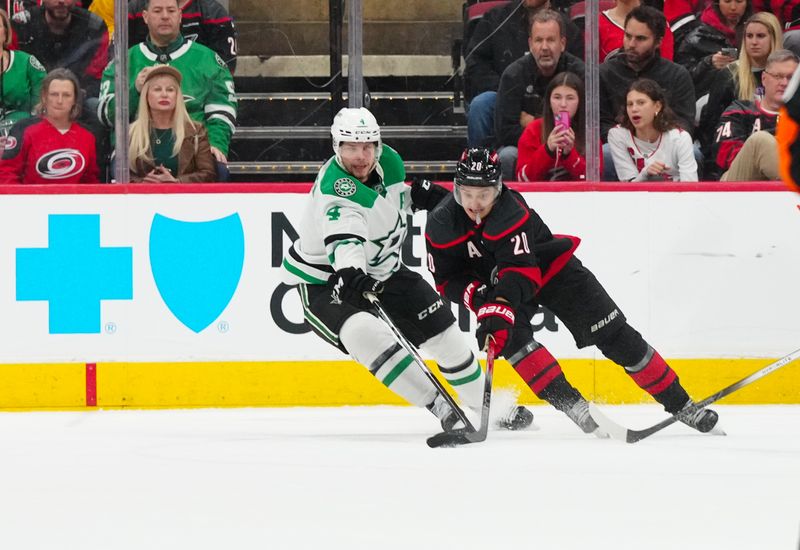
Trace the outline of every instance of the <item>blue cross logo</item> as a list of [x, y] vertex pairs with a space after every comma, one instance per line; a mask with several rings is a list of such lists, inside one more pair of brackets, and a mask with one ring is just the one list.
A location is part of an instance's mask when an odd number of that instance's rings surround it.
[[133, 299], [132, 274], [132, 247], [100, 247], [100, 215], [90, 215], [48, 215], [49, 248], [17, 248], [16, 253], [16, 300], [21, 301], [49, 301], [49, 334], [99, 333], [101, 329], [101, 300], [129, 300]]

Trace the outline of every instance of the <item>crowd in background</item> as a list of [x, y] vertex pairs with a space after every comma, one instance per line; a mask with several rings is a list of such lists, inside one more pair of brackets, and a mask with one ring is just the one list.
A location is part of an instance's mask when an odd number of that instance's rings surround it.
[[[497, 149], [506, 181], [579, 180], [585, 178], [587, 138], [601, 141], [603, 181], [696, 180], [777, 180], [775, 128], [784, 93], [797, 66], [800, 49], [800, 0], [602, 0], [598, 24], [600, 97], [585, 97], [584, 22], [573, 0], [514, 0], [489, 10], [467, 29], [463, 48], [468, 144]], [[115, 163], [113, 131], [115, 113], [113, 0], [14, 0], [10, 14], [0, 10], [0, 97], [1, 183], [73, 183], [110, 180]], [[217, 0], [129, 0], [129, 94], [131, 121], [128, 150], [132, 181], [157, 182], [227, 181], [229, 145], [236, 127], [237, 103], [233, 75], [236, 65], [236, 32], [233, 20]], [[585, 136], [585, 101], [599, 102], [600, 136]], [[69, 118], [55, 120], [56, 100], [68, 105]], [[42, 144], [43, 127], [53, 127], [53, 138]], [[164, 64], [173, 70], [152, 72]]]

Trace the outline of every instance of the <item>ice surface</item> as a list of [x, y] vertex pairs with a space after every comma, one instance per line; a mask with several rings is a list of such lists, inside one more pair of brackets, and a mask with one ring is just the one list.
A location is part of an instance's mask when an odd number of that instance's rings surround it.
[[[428, 449], [424, 439], [437, 431], [438, 423], [426, 411], [404, 407], [383, 407], [0, 413], [0, 548], [8, 550], [227, 549], [409, 549], [413, 550], [476, 549], [797, 550], [800, 527], [800, 406], [720, 406], [721, 423], [728, 437], [702, 435], [678, 424], [632, 446], [583, 434], [564, 416], [549, 407], [533, 407], [539, 431], [490, 433], [487, 442], [454, 449]], [[657, 406], [602, 407], [610, 417], [638, 429], [665, 418]]]

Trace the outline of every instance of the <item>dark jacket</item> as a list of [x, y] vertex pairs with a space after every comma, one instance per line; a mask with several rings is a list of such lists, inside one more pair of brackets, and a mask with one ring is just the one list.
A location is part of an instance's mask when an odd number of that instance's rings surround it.
[[44, 5], [17, 13], [11, 20], [14, 33], [12, 47], [31, 54], [40, 61], [48, 72], [55, 68], [63, 67], [72, 71], [79, 79], [81, 86], [89, 97], [97, 97], [99, 93], [100, 78], [108, 60], [108, 46], [109, 38], [106, 25], [102, 18], [84, 9], [76, 7], [71, 8], [71, 22], [64, 35], [53, 34], [46, 23]]
[[[720, 72], [719, 77], [712, 83], [708, 101], [701, 114], [698, 134], [704, 153], [708, 157], [714, 138], [714, 134], [723, 112], [734, 100], [738, 99], [739, 89], [736, 79], [734, 75], [738, 66], [738, 62], [734, 62]], [[753, 69], [752, 74], [757, 87], [762, 87], [761, 79], [764, 69]]]
[[[520, 6], [520, 2], [515, 0], [506, 5], [495, 8], [487, 12], [477, 24], [473, 33], [469, 38], [464, 52], [465, 62], [464, 76], [466, 96], [468, 100], [485, 91], [497, 91], [501, 75], [510, 64], [521, 57], [529, 51], [528, 38], [530, 29], [527, 10]], [[584, 45], [583, 34], [571, 20], [562, 14], [566, 25], [567, 51], [580, 58], [584, 56]], [[518, 11], [512, 14], [519, 7]]]
[[553, 76], [565, 71], [570, 71], [583, 78], [585, 70], [583, 61], [565, 51], [559, 59], [556, 69], [552, 76], [546, 77], [542, 75], [532, 55], [526, 55], [511, 64], [502, 75], [497, 95], [495, 111], [495, 133], [498, 146], [516, 146], [524, 129], [520, 124], [520, 115], [523, 111], [535, 117], [541, 116], [546, 89]]
[[[185, 136], [178, 155], [178, 173], [176, 177], [180, 183], [193, 183], [214, 182], [216, 178], [215, 160], [211, 152], [206, 129], [201, 123], [195, 123], [195, 127], [188, 123], [185, 128]], [[147, 173], [155, 168], [154, 163], [137, 158], [136, 168], [131, 170], [130, 178], [131, 182], [141, 182]]]
[[679, 47], [674, 60], [685, 67], [689, 71], [694, 84], [696, 97], [699, 98], [708, 94], [714, 81], [719, 78], [721, 70], [713, 67], [711, 57], [725, 47], [738, 47], [737, 34], [723, 25], [713, 8], [707, 8], [703, 15], [703, 24], [696, 26], [688, 33]]
[[691, 77], [686, 69], [678, 64], [657, 56], [641, 71], [635, 71], [627, 65], [624, 53], [620, 52], [609, 57], [600, 65], [599, 101], [601, 138], [605, 143], [609, 129], [617, 124], [617, 119], [626, 102], [626, 91], [631, 83], [640, 78], [648, 78], [657, 82], [665, 91], [668, 103], [675, 114], [679, 125], [693, 135], [695, 114], [695, 94]]

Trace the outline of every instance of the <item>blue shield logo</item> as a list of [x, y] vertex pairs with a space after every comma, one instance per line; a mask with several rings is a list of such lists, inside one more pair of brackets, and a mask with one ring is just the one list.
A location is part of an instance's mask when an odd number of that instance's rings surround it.
[[175, 317], [192, 331], [199, 333], [215, 321], [227, 306], [234, 294], [241, 276], [244, 258], [244, 232], [238, 213], [216, 220], [201, 222], [190, 222], [171, 219], [156, 213], [153, 220], [150, 233], [150, 263], [155, 283], [164, 302]]

